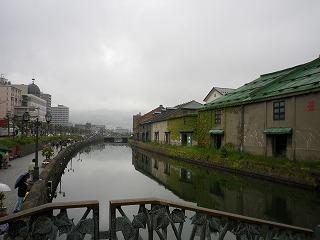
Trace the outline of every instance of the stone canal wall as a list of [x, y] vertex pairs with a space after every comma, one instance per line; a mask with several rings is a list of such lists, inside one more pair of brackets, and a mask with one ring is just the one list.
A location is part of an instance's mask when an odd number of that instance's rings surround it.
[[289, 171], [289, 168], [287, 175], [281, 174], [275, 168], [269, 169], [263, 168], [259, 166], [254, 167], [254, 163], [249, 169], [241, 169], [228, 165], [228, 161], [221, 161], [211, 162], [203, 156], [203, 160], [201, 156], [197, 156], [197, 158], [189, 157], [185, 154], [181, 154], [184, 149], [180, 149], [177, 154], [173, 154], [164, 147], [158, 147], [157, 145], [145, 143], [137, 141], [129, 141], [130, 145], [141, 149], [172, 158], [192, 164], [204, 167], [217, 169], [220, 170], [245, 176], [253, 177], [274, 182], [281, 183], [289, 185], [306, 189], [320, 189], [320, 174], [309, 174], [307, 178], [304, 178], [304, 172], [302, 175], [299, 170], [295, 170], [296, 174], [295, 176], [293, 170]]
[[[83, 148], [92, 144], [103, 141], [103, 137], [95, 136], [79, 142], [77, 142], [67, 147], [60, 152], [56, 157], [52, 159], [50, 164], [46, 166], [44, 170], [40, 173], [40, 180], [34, 183], [30, 191], [25, 200], [23, 209], [27, 209], [31, 208], [50, 202], [59, 183], [64, 170], [68, 163], [70, 159], [71, 159]], [[51, 181], [52, 188], [51, 193], [48, 187], [50, 184]]]

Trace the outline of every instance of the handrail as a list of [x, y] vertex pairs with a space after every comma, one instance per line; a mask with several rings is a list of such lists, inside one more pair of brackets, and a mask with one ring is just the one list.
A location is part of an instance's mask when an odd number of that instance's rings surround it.
[[231, 213], [195, 206], [189, 205], [182, 203], [178, 203], [168, 200], [161, 199], [157, 198], [139, 198], [135, 199], [131, 199], [113, 200], [109, 201], [110, 208], [115, 208], [123, 206], [148, 204], [155, 205], [159, 205], [171, 207], [175, 207], [200, 213], [205, 214], [209, 216], [221, 217], [225, 217], [230, 219], [244, 222], [254, 224], [267, 225], [281, 229], [296, 231], [308, 234], [313, 234], [313, 230], [306, 228], [299, 227], [280, 223], [259, 219]]
[[2, 217], [0, 217], [0, 224], [11, 222], [18, 220], [22, 218], [28, 217], [42, 213], [43, 213], [57, 209], [81, 208], [86, 208], [84, 207], [91, 208], [99, 208], [99, 201], [95, 200], [91, 200], [87, 201], [81, 201], [65, 202], [61, 202], [49, 203], [36, 207], [28, 209]]

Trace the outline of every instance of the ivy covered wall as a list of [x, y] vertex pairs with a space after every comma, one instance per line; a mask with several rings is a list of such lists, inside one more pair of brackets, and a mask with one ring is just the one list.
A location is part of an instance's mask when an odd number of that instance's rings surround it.
[[198, 113], [198, 117], [197, 121], [198, 121], [197, 125], [198, 127], [197, 131], [198, 137], [198, 145], [201, 146], [205, 147], [206, 146], [210, 146], [210, 140], [209, 129], [210, 131], [213, 127], [214, 129], [214, 122], [213, 120], [214, 114], [213, 110], [207, 110], [203, 111], [199, 111]]
[[197, 114], [191, 114], [193, 115], [189, 115], [176, 118], [168, 120], [168, 131], [170, 132], [172, 141], [180, 141], [180, 132], [183, 131], [189, 131], [189, 130], [193, 131], [193, 140], [197, 140], [198, 136], [197, 138]]

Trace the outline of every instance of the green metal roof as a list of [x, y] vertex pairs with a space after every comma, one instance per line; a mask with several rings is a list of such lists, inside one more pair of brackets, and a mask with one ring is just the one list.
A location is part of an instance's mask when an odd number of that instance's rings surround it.
[[224, 134], [224, 130], [222, 129], [211, 129], [209, 132], [209, 134], [218, 135], [223, 135]]
[[240, 105], [252, 102], [262, 101], [269, 98], [287, 95], [298, 94], [307, 91], [320, 91], [320, 57], [310, 62], [297, 66], [272, 73], [262, 75], [257, 79], [244, 85], [230, 93], [221, 97], [214, 101], [205, 105], [204, 110], [207, 109], [221, 108], [223, 107]]
[[288, 134], [292, 134], [292, 128], [268, 128], [264, 130], [264, 134], [265, 133], [268, 135], [273, 135]]
[[194, 129], [184, 129], [179, 131], [181, 133], [190, 133], [194, 132]]

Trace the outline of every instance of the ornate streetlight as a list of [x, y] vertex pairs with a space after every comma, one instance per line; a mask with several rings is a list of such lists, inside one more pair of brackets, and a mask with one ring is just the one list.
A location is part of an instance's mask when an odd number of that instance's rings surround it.
[[27, 135], [27, 125], [30, 120], [30, 116], [29, 112], [25, 112], [22, 117], [22, 120], [25, 122], [26, 126], [26, 131], [25, 129], [26, 133], [26, 137]]
[[6, 116], [7, 118], [7, 123], [8, 137], [10, 137], [10, 112], [7, 112]]
[[39, 143], [39, 127], [40, 123], [39, 120], [39, 116], [37, 116], [36, 119], [36, 141], [35, 146], [36, 144], [35, 149], [35, 160], [34, 175], [33, 177], [34, 181], [40, 180], [39, 179], [39, 172], [38, 159]]
[[50, 112], [47, 112], [45, 116], [45, 119], [48, 125], [48, 131], [47, 136], [49, 132], [49, 125], [52, 119], [52, 116]]
[[[38, 117], [37, 115], [35, 124], [36, 126], [36, 130], [35, 153], [35, 165], [34, 169], [33, 180], [35, 181], [39, 180], [39, 169], [38, 160], [39, 142], [39, 126], [40, 124], [39, 119], [39, 115]], [[29, 122], [30, 120], [30, 114], [27, 112], [26, 111], [23, 115], [23, 121], [25, 122]]]

